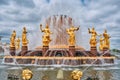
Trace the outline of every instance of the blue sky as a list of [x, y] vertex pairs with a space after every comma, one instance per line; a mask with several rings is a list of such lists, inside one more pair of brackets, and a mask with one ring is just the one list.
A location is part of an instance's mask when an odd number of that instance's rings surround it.
[[[103, 33], [103, 30], [107, 28], [108, 32], [111, 36], [111, 48], [115, 48], [120, 49], [120, 25], [120, 9], [119, 11], [120, 5], [120, 0], [0, 0], [0, 35], [3, 35], [4, 37], [2, 41], [9, 41], [9, 37], [11, 33], [12, 30], [16, 30], [19, 37], [20, 35], [21, 37], [21, 31], [24, 26], [26, 26], [28, 30], [29, 33], [28, 34], [31, 41], [35, 41], [32, 39], [39, 38], [37, 37], [40, 36], [39, 25], [41, 23], [48, 17], [52, 15], [57, 15], [62, 14], [67, 15], [73, 18], [76, 24], [81, 26], [81, 32], [77, 32], [80, 33], [82, 32], [82, 39], [80, 45], [87, 47], [88, 45], [88, 40], [84, 40], [89, 38], [85, 36], [90, 36], [88, 33], [87, 28], [90, 27], [90, 28], [94, 26], [98, 33]], [[35, 47], [38, 43], [40, 39], [37, 39]], [[78, 38], [77, 40], [78, 42], [81, 37], [78, 35], [76, 36], [80, 38]], [[39, 34], [38, 36], [36, 34]]]

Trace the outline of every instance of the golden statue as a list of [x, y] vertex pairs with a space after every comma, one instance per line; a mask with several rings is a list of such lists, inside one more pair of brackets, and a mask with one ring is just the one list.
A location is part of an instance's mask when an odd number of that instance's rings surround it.
[[59, 80], [63, 80], [64, 78], [63, 74], [63, 70], [61, 69], [59, 69], [57, 75], [56, 79], [57, 78]]
[[110, 46], [110, 43], [109, 39], [110, 37], [108, 33], [107, 35], [107, 30], [104, 30], [103, 37], [104, 35], [104, 47], [108, 48], [109, 50]]
[[42, 37], [43, 46], [49, 46], [50, 41], [51, 43], [50, 34], [52, 34], [52, 32], [51, 32], [48, 25], [46, 23], [46, 25], [45, 29], [42, 29], [42, 25], [41, 23], [40, 28], [41, 32], [44, 32], [44, 35]]
[[100, 41], [99, 39], [100, 43], [99, 50], [102, 51], [103, 49], [103, 42], [104, 40], [101, 34], [100, 37]]
[[27, 38], [27, 34], [26, 27], [23, 28], [22, 37], [22, 46], [27, 46], [28, 42]]
[[94, 28], [94, 26], [91, 31], [88, 27], [88, 30], [91, 35], [90, 43], [91, 47], [96, 47], [97, 41], [96, 39], [97, 33]]
[[71, 27], [68, 29], [67, 28], [67, 32], [69, 35], [69, 45], [74, 46], [75, 44], [75, 33], [74, 32], [79, 30], [79, 27], [77, 27], [77, 28], [73, 26]]
[[25, 80], [30, 80], [31, 79], [33, 75], [32, 71], [28, 70], [30, 69], [26, 69], [22, 71], [22, 79]]
[[82, 72], [76, 69], [77, 70], [72, 71], [71, 76], [73, 80], [80, 80], [83, 74]]
[[16, 49], [19, 50], [20, 48], [20, 40], [19, 36], [16, 40]]
[[10, 42], [10, 47], [15, 47], [15, 40], [16, 36], [16, 32], [15, 29], [11, 35]]

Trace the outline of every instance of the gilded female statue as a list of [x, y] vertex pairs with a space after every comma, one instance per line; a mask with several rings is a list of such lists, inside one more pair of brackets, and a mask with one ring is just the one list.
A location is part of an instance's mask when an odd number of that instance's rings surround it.
[[51, 41], [50, 37], [50, 33], [51, 35], [52, 33], [50, 30], [48, 25], [46, 23], [46, 25], [45, 29], [42, 29], [42, 25], [40, 25], [40, 28], [41, 32], [44, 32], [44, 35], [42, 36], [43, 46], [48, 46]]
[[110, 46], [110, 43], [109, 39], [110, 37], [108, 33], [107, 34], [107, 30], [104, 30], [103, 37], [104, 35], [104, 47], [107, 47], [109, 50]]
[[89, 34], [91, 34], [91, 36], [90, 43], [91, 47], [96, 47], [97, 41], [96, 39], [97, 33], [94, 28], [94, 27], [90, 30], [88, 27]]
[[15, 29], [11, 35], [10, 42], [10, 47], [15, 47], [15, 40], [16, 36], [16, 32]]
[[16, 48], [17, 50], [20, 49], [20, 40], [19, 36], [16, 40]]
[[22, 46], [27, 46], [28, 42], [27, 38], [27, 34], [26, 27], [23, 28], [22, 37]]
[[67, 32], [69, 35], [69, 45], [74, 46], [75, 44], [75, 33], [74, 32], [79, 30], [79, 27], [77, 27], [77, 28], [73, 26], [71, 27], [68, 29], [67, 28]]

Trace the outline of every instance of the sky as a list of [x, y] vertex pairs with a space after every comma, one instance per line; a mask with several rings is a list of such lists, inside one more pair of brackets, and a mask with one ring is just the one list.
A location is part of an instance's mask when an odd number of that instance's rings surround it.
[[[26, 27], [28, 31], [28, 37], [31, 41], [30, 42], [30, 46], [35, 46], [40, 45], [41, 35], [40, 31], [39, 30], [39, 24], [43, 22], [44, 22], [44, 20], [50, 16], [55, 15], [61, 15], [61, 14], [70, 16], [71, 17], [72, 17], [76, 25], [81, 25], [80, 30], [77, 35], [77, 42], [84, 47], [87, 48], [89, 47], [89, 39], [88, 39], [90, 35], [88, 34], [88, 30], [86, 29], [94, 27], [99, 34], [103, 33], [104, 29], [107, 29], [108, 32], [111, 37], [110, 42], [111, 40], [111, 48], [115, 48], [120, 49], [120, 25], [119, 27], [120, 23], [120, 0], [0, 0], [0, 36], [4, 36], [3, 37], [2, 41], [5, 42], [5, 41], [8, 42], [9, 40], [10, 35], [13, 30], [16, 30], [18, 36], [21, 36], [21, 32], [23, 27], [26, 26]], [[82, 36], [79, 36], [79, 34], [82, 34]], [[80, 43], [79, 41], [80, 39]]]

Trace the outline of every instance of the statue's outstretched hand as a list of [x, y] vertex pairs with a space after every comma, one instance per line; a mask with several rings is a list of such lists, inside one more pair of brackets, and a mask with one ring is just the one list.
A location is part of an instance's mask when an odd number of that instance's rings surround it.
[[77, 30], [79, 30], [80, 26], [78, 26]]
[[42, 24], [40, 24], [40, 30], [43, 31], [42, 28]]
[[90, 31], [90, 28], [88, 28], [88, 31]]
[[88, 28], [89, 34], [90, 32], [90, 28]]

